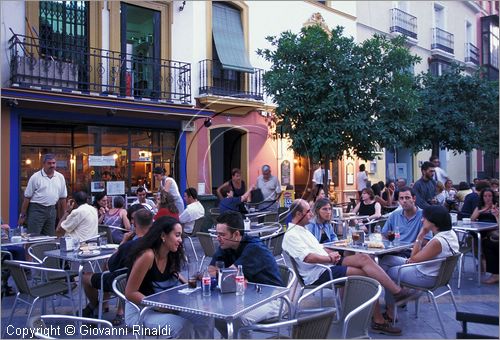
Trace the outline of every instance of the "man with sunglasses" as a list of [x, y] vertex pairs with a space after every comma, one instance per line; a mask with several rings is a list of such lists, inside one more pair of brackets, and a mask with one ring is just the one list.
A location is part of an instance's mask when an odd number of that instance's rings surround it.
[[[216, 261], [223, 261], [226, 268], [237, 268], [238, 265], [242, 265], [244, 275], [246, 280], [250, 282], [280, 286], [283, 286], [277, 263], [273, 255], [263, 242], [257, 237], [246, 235], [244, 232], [244, 224], [240, 212], [228, 211], [221, 214], [217, 219], [216, 231], [220, 246], [212, 258], [208, 269], [212, 277], [216, 275], [217, 269], [215, 266]], [[245, 314], [239, 319], [235, 321], [234, 326], [235, 334], [242, 325], [247, 326], [268, 318], [274, 317], [279, 315], [280, 302], [275, 300]], [[216, 319], [215, 326], [224, 337], [226, 330], [226, 323]]]

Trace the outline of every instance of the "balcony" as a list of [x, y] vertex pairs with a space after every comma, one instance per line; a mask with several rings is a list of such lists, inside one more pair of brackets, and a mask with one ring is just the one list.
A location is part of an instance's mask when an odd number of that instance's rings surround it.
[[263, 88], [262, 81], [263, 69], [254, 69], [254, 73], [249, 73], [225, 69], [223, 69], [220, 62], [211, 60], [203, 60], [199, 62], [200, 70], [200, 81], [199, 94], [210, 96], [222, 96], [241, 99], [250, 99], [259, 101], [263, 101]]
[[64, 91], [74, 93], [90, 94], [90, 93], [120, 98], [156, 101], [160, 103], [183, 104], [191, 104], [191, 64], [183, 62], [143, 57], [130, 54], [95, 48], [76, 49], [67, 36], [61, 47], [46, 41], [35, 38], [14, 34], [9, 41], [9, 46], [11, 57], [10, 67], [11, 85], [15, 87], [21, 87], [42, 90]]
[[411, 43], [413, 39], [415, 43], [417, 39], [417, 18], [397, 8], [394, 8], [390, 10], [391, 12], [391, 20], [390, 33], [398, 33], [408, 37]]
[[465, 43], [465, 61], [466, 63], [470, 63], [475, 65], [479, 65], [479, 49], [471, 43]]
[[454, 35], [442, 29], [438, 28], [432, 28], [432, 36], [431, 53], [441, 55], [449, 58], [453, 58], [454, 50]]

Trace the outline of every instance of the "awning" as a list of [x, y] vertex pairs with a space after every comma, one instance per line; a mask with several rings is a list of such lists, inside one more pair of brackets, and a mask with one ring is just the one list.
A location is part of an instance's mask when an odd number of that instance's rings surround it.
[[254, 69], [250, 63], [247, 52], [245, 48], [243, 30], [239, 11], [226, 5], [213, 2], [212, 25], [213, 37], [218, 55], [223, 68], [224, 69], [253, 73]]

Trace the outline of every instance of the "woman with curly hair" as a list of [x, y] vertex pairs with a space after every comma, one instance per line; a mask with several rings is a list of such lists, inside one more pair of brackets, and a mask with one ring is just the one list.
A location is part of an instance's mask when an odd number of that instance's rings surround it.
[[[130, 254], [128, 278], [125, 293], [127, 299], [140, 306], [145, 297], [168, 289], [186, 281], [180, 273], [185, 257], [182, 242], [182, 225], [172, 217], [164, 216], [155, 221], [146, 235], [139, 239], [132, 249]], [[180, 312], [175, 314], [170, 311], [161, 309], [154, 309], [146, 312], [143, 318], [145, 327], [168, 327], [171, 331], [170, 335], [174, 338], [213, 338], [213, 319], [192, 314]], [[125, 307], [125, 319], [127, 325], [137, 325], [139, 320], [139, 313], [128, 302]]]
[[166, 191], [162, 190], [160, 192], [160, 200], [158, 204], [158, 211], [156, 215], [154, 216], [154, 220], [156, 220], [163, 216], [169, 216], [175, 218], [177, 221], [179, 218], [179, 212], [174, 199], [173, 195]]

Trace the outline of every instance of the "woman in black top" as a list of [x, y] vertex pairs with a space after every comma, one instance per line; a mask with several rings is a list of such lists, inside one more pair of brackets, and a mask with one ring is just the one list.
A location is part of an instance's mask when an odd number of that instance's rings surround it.
[[[182, 245], [182, 227], [177, 220], [171, 217], [164, 216], [155, 221], [147, 234], [137, 241], [131, 251], [127, 284], [125, 290], [125, 294], [128, 300], [140, 306], [144, 297], [178, 285], [179, 281], [185, 283], [185, 279], [180, 273], [184, 257], [184, 253]], [[170, 327], [170, 335], [175, 338], [213, 338], [213, 322], [208, 318], [186, 313], [179, 313], [173, 314], [167, 311], [154, 309], [147, 312], [144, 316], [144, 327]], [[127, 303], [125, 310], [125, 320], [127, 325], [131, 326], [138, 323], [139, 313]]]
[[[381, 204], [375, 201], [375, 196], [371, 188], [366, 188], [362, 190], [361, 200], [352, 211], [354, 213], [361, 216], [368, 216], [368, 220], [373, 220], [381, 217]], [[358, 223], [358, 221], [355, 222]]]
[[229, 187], [230, 189], [233, 193], [233, 197], [239, 197], [244, 195], [246, 191], [246, 186], [245, 182], [241, 179], [241, 170], [238, 168], [234, 168], [231, 172], [231, 176], [232, 176], [231, 180], [227, 181], [217, 188], [217, 195], [221, 201], [224, 197], [221, 191], [223, 187]]

